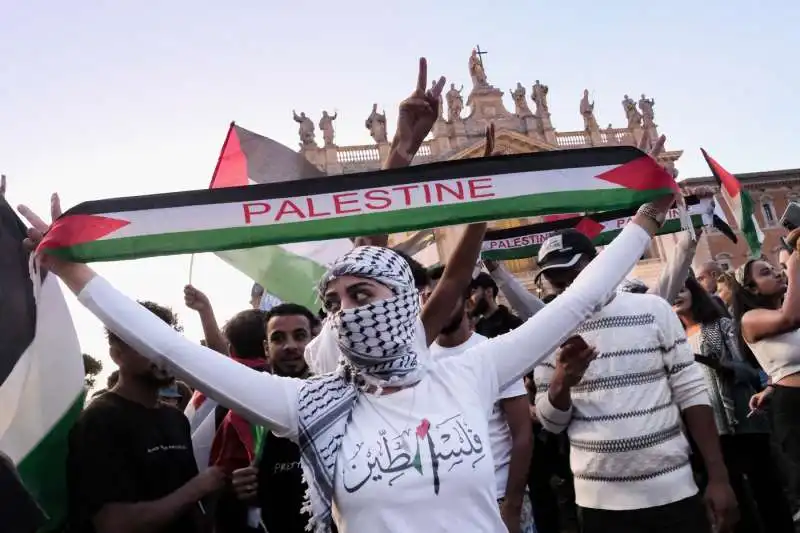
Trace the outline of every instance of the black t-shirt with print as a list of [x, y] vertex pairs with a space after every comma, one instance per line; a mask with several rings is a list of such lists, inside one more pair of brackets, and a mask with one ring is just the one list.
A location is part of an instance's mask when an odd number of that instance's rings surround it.
[[296, 533], [304, 533], [310, 515], [301, 512], [306, 488], [302, 479], [302, 470], [300, 464], [300, 450], [297, 444], [268, 432], [259, 466], [258, 485], [258, 500], [261, 505], [263, 522], [269, 532]]
[[493, 338], [504, 334], [520, 326], [523, 322], [520, 318], [515, 315], [504, 305], [499, 305], [497, 310], [489, 316], [482, 317], [475, 325], [475, 331], [482, 336], [489, 338]]
[[[91, 518], [107, 504], [155, 501], [175, 491], [198, 473], [192, 447], [189, 423], [183, 413], [172, 407], [163, 405], [150, 408], [124, 398], [113, 392], [107, 392], [90, 403], [70, 433], [67, 468], [71, 533], [95, 533]], [[189, 510], [166, 528], [160, 533], [196, 533], [197, 527], [196, 516], [200, 510], [199, 506]]]

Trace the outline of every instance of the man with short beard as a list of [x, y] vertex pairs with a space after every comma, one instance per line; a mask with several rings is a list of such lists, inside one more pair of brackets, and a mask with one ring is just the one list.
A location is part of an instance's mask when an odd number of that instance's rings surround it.
[[[245, 533], [263, 530], [260, 523], [270, 532], [303, 533], [310, 517], [301, 512], [305, 491], [300, 464], [300, 449], [295, 443], [267, 432], [260, 453], [260, 459], [254, 464], [260, 450], [250, 450], [249, 454], [241, 454], [225, 463], [225, 469], [233, 468], [232, 485], [235, 496], [240, 500], [242, 507], [238, 518], [227, 519], [227, 523], [218, 522], [218, 533]], [[266, 338], [263, 348], [272, 371], [275, 375], [303, 379], [309, 375], [309, 369], [304, 357], [305, 347], [312, 338], [311, 330], [316, 318], [312, 312], [303, 306], [288, 303], [275, 306], [266, 313], [262, 324], [266, 331]], [[249, 434], [251, 426], [237, 414], [230, 412], [226, 418], [227, 423], [244, 435]]]
[[473, 306], [471, 314], [478, 319], [475, 325], [475, 331], [485, 337], [492, 338], [506, 333], [520, 326], [523, 322], [520, 318], [513, 314], [506, 306], [497, 304], [498, 286], [489, 274], [482, 272], [473, 279], [471, 286], [472, 290], [471, 297]]
[[[193, 454], [188, 421], [180, 411], [159, 402], [159, 391], [173, 382], [173, 377], [159, 368], [111, 333], [107, 332], [110, 358], [119, 366], [119, 379], [112, 389], [90, 403], [70, 433], [67, 463], [70, 531], [81, 533], [122, 533], [138, 531], [158, 531], [164, 533], [197, 533], [208, 526], [202, 499], [224, 486], [224, 477], [219, 469], [211, 468], [199, 475]], [[141, 302], [160, 319], [177, 328], [176, 318], [170, 310], [150, 302]]]
[[[500, 392], [489, 422], [489, 437], [495, 467], [496, 491], [503, 519], [511, 533], [529, 533], [534, 531], [531, 503], [526, 491], [528, 472], [533, 446], [532, 424], [529, 414], [529, 405], [523, 380], [519, 381]], [[449, 321], [430, 347], [431, 356], [435, 358], [447, 358], [457, 356], [488, 338], [472, 331], [470, 326], [469, 315], [471, 289], [467, 288], [464, 294], [456, 302]], [[445, 267], [440, 266], [430, 270], [431, 290], [442, 276]]]

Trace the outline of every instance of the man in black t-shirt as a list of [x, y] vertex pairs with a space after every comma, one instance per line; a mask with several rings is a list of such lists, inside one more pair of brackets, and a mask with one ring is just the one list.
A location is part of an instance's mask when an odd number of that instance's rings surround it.
[[[206, 519], [202, 499], [224, 486], [224, 477], [219, 469], [210, 469], [199, 475], [193, 454], [188, 421], [179, 410], [159, 403], [159, 390], [174, 379], [111, 333], [107, 331], [110, 357], [119, 367], [119, 380], [113, 388], [90, 403], [70, 433], [67, 467], [70, 533], [118, 533], [146, 531], [157, 531], [161, 533], [199, 533], [205, 531], [211, 523]], [[171, 311], [151, 302], [142, 302], [143, 306], [174, 327], [177, 321]]]
[[[267, 531], [285, 533], [304, 533], [310, 516], [301, 512], [305, 491], [300, 464], [300, 449], [295, 443], [268, 432], [266, 436], [261, 459], [258, 465], [233, 471], [232, 484], [236, 496], [250, 508], [261, 508], [261, 519]], [[266, 331], [265, 350], [273, 373], [280, 376], [303, 378], [309, 376], [309, 369], [304, 358], [305, 347], [312, 338], [311, 332], [314, 315], [305, 307], [294, 304], [281, 304], [271, 309], [266, 315], [264, 324]], [[231, 523], [228, 528], [220, 528], [220, 533], [239, 533], [247, 531], [263, 531], [250, 522], [252, 526], [243, 525], [236, 527]]]
[[484, 337], [491, 338], [504, 334], [520, 326], [523, 322], [520, 318], [513, 314], [506, 306], [497, 304], [498, 286], [489, 274], [482, 272], [473, 279], [471, 285], [472, 293], [471, 297], [473, 308], [470, 314], [478, 319], [475, 326], [475, 331]]

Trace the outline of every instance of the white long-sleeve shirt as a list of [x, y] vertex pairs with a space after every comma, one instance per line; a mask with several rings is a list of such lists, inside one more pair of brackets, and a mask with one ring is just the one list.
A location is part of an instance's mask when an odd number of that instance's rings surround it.
[[576, 330], [588, 344], [597, 348], [599, 355], [591, 362], [579, 384], [571, 389], [572, 404], [566, 412], [558, 409], [550, 402], [549, 389], [555, 366], [555, 353], [534, 370], [534, 378], [537, 389], [536, 406], [539, 419], [545, 428], [553, 433], [567, 430], [571, 445], [571, 466], [573, 471], [577, 504], [584, 507], [608, 510], [642, 509], [668, 504], [691, 496], [697, 492], [689, 462], [689, 445], [681, 430], [680, 412], [692, 406], [710, 404], [703, 375], [688, 344], [682, 325], [666, 300], [656, 295], [621, 293]]
[[[380, 419], [389, 425], [381, 430], [406, 434], [413, 417], [421, 417], [421, 423], [409, 433], [426, 439], [430, 431], [448, 431], [448, 442], [455, 436], [451, 430], [438, 425], [426, 415], [425, 406], [438, 400], [436, 416], [444, 416], [449, 408], [469, 419], [458, 427], [479, 437], [469, 453], [476, 454], [481, 442], [488, 442], [488, 418], [499, 391], [523, 376], [561, 345], [563, 341], [604, 303], [651, 242], [648, 232], [631, 223], [584, 271], [564, 294], [514, 331], [479, 344], [459, 357], [433, 368], [417, 386], [385, 397], [366, 397], [354, 410], [337, 459], [337, 485], [334, 497], [342, 533], [384, 526], [386, 531], [434, 530], [441, 531], [505, 531], [495, 501], [492, 469], [476, 471], [475, 478], [455, 468], [446, 498], [431, 498], [431, 493], [414, 483], [428, 483], [430, 475], [439, 476], [432, 483], [438, 496], [439, 484], [445, 482], [445, 469], [418, 468], [419, 477], [412, 473], [397, 483], [393, 492], [377, 504], [372, 496], [384, 494], [383, 489], [359, 493], [340, 472], [341, 465], [358, 460], [356, 450], [366, 450]], [[256, 372], [202, 346], [192, 343], [136, 302], [119, 292], [103, 279], [97, 276], [79, 293], [79, 300], [129, 346], [155, 363], [170, 367], [177, 377], [256, 423], [267, 425], [278, 435], [296, 439], [298, 431], [298, 396], [303, 380]], [[351, 466], [353, 473], [380, 468], [372, 459]], [[440, 459], [459, 457], [454, 450], [434, 454]], [[383, 476], [374, 475], [365, 481], [389, 478], [388, 469]], [[420, 461], [434, 453], [423, 450]], [[417, 398], [415, 390], [431, 398]], [[409, 515], [409, 504], [417, 509]], [[397, 490], [406, 491], [398, 498]], [[398, 444], [413, 446], [409, 441]]]

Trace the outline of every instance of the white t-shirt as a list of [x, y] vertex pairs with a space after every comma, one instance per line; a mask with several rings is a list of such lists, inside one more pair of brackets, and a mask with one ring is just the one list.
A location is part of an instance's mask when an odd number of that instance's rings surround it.
[[386, 531], [464, 532], [503, 533], [507, 531], [500, 517], [493, 487], [494, 467], [489, 435], [488, 416], [497, 395], [496, 373], [492, 358], [478, 351], [472, 351], [460, 357], [431, 362], [431, 368], [417, 385], [385, 396], [361, 395], [352, 413], [336, 462], [335, 497], [338, 530], [343, 532]]
[[[501, 400], [527, 395], [523, 380], [519, 380], [500, 391], [494, 406], [489, 422], [489, 432], [490, 444], [494, 460], [497, 491], [497, 498], [503, 498], [506, 491], [512, 447], [512, 439], [510, 431], [500, 404]], [[431, 345], [430, 350], [431, 355], [435, 360], [440, 360], [461, 354], [466, 350], [488, 339], [477, 333], [473, 333], [467, 341], [456, 347], [442, 347], [436, 341]]]
[[[340, 532], [382, 531], [404, 533], [409, 531], [505, 533], [492, 484], [494, 477], [493, 457], [478, 453], [489, 440], [487, 423], [501, 386], [508, 386], [553, 353], [572, 331], [609, 296], [651, 243], [651, 236], [639, 226], [630, 223], [584, 271], [566, 292], [514, 331], [474, 347], [460, 356], [438, 361], [429, 360], [431, 368], [417, 386], [380, 398], [369, 398], [381, 406], [381, 419], [360, 396], [337, 457], [335, 500], [346, 520], [346, 528], [338, 527]], [[187, 339], [135, 301], [121, 293], [97, 275], [79, 292], [79, 301], [137, 353], [173, 371], [178, 378], [254, 422], [270, 426], [275, 434], [298, 441], [298, 395], [305, 381], [258, 372]], [[407, 462], [390, 442], [392, 451], [402, 462], [386, 466], [378, 450], [367, 459], [368, 443], [385, 444], [380, 433], [386, 418], [398, 429], [407, 428], [415, 440], [417, 427], [427, 448], [420, 448], [420, 463]], [[358, 468], [371, 472], [360, 490], [348, 489]], [[346, 486], [343, 473], [348, 468], [349, 473]], [[438, 495], [434, 488], [434, 479], [438, 479]], [[390, 467], [395, 476], [387, 478]]]

